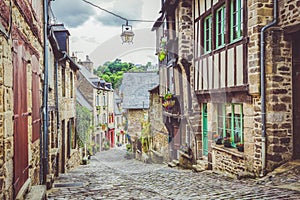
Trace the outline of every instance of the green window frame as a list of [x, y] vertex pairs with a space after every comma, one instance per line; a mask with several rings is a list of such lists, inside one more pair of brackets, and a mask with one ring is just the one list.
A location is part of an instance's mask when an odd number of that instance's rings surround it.
[[209, 53], [212, 49], [212, 15], [207, 16], [204, 20], [204, 28], [203, 26], [204, 34], [204, 53]]
[[233, 42], [239, 39], [243, 36], [243, 0], [231, 0], [230, 7], [230, 41]]
[[219, 135], [223, 137], [224, 138], [230, 138], [231, 144], [232, 147], [236, 147], [238, 143], [242, 144], [244, 143], [243, 132], [243, 125], [244, 121], [243, 116], [243, 105], [241, 104], [219, 104], [218, 115], [218, 129]]
[[216, 48], [219, 48], [225, 45], [225, 41], [226, 25], [226, 8], [224, 4], [223, 6], [219, 8], [216, 12], [216, 18], [215, 16], [216, 22]]

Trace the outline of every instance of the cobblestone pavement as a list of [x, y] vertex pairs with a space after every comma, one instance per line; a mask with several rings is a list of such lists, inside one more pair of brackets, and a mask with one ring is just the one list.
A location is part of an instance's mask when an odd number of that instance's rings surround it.
[[125, 154], [125, 150], [115, 149], [102, 152], [91, 158], [90, 164], [86, 165], [82, 165], [66, 174], [62, 174], [54, 183], [54, 187], [47, 192], [48, 199], [52, 200], [73, 199], [84, 199], [88, 200], [97, 199], [166, 199], [258, 199], [300, 199], [300, 193], [296, 191], [277, 187], [264, 181], [259, 181], [251, 179], [243, 180], [237, 180], [218, 174], [207, 171], [199, 173], [195, 173], [190, 170], [185, 170], [170, 168], [165, 165], [147, 164], [141, 162], [133, 159], [129, 160], [124, 158]]

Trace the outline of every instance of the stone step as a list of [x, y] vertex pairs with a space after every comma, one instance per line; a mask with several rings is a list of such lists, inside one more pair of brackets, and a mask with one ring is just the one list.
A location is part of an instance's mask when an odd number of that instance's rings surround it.
[[172, 160], [172, 161], [168, 163], [168, 166], [173, 168], [174, 167], [179, 166], [179, 161], [177, 160]]
[[30, 190], [25, 199], [26, 200], [46, 200], [46, 186], [44, 185], [39, 185], [35, 186], [32, 186]]
[[192, 165], [193, 170], [197, 172], [201, 172], [206, 170], [202, 167], [204, 166], [198, 165]]
[[179, 166], [179, 160], [173, 160], [172, 162], [177, 166]]
[[196, 163], [198, 165], [202, 167], [200, 168], [204, 168], [202, 169], [206, 170], [208, 169], [208, 161], [206, 160], [197, 160]]
[[170, 162], [169, 161], [168, 166], [172, 168], [177, 166], [172, 162]]

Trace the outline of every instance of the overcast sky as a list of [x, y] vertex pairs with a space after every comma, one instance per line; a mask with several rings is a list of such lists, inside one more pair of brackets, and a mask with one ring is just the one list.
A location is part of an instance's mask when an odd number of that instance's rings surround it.
[[142, 20], [153, 20], [153, 22], [129, 22], [133, 27], [133, 32], [135, 33], [134, 44], [122, 44], [120, 36], [122, 29], [122, 25], [125, 21], [117, 17], [102, 10], [92, 6], [81, 0], [56, 0], [51, 2], [55, 22], [64, 24], [71, 34], [70, 43], [70, 53], [75, 52], [78, 58], [85, 61], [85, 56], [89, 55], [95, 66], [100, 65], [107, 61], [111, 61], [117, 58], [121, 58], [124, 61], [131, 62], [137, 64], [145, 64], [149, 61], [153, 63], [157, 63], [157, 58], [155, 55], [155, 32], [150, 31], [155, 21], [159, 16], [161, 5], [160, 4], [161, 0], [88, 0], [88, 1], [127, 19]]

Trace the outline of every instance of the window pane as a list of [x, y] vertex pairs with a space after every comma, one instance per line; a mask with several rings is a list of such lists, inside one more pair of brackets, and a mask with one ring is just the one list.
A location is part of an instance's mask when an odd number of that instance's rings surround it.
[[243, 5], [242, 0], [231, 0], [231, 12], [230, 16], [231, 18], [230, 23], [231, 21], [230, 27], [231, 37], [231, 41], [238, 39], [241, 37], [242, 37], [243, 19], [243, 9], [242, 11]]
[[216, 16], [216, 46], [219, 47], [223, 45], [224, 45], [225, 41], [225, 6], [222, 6], [218, 11], [217, 9]]

